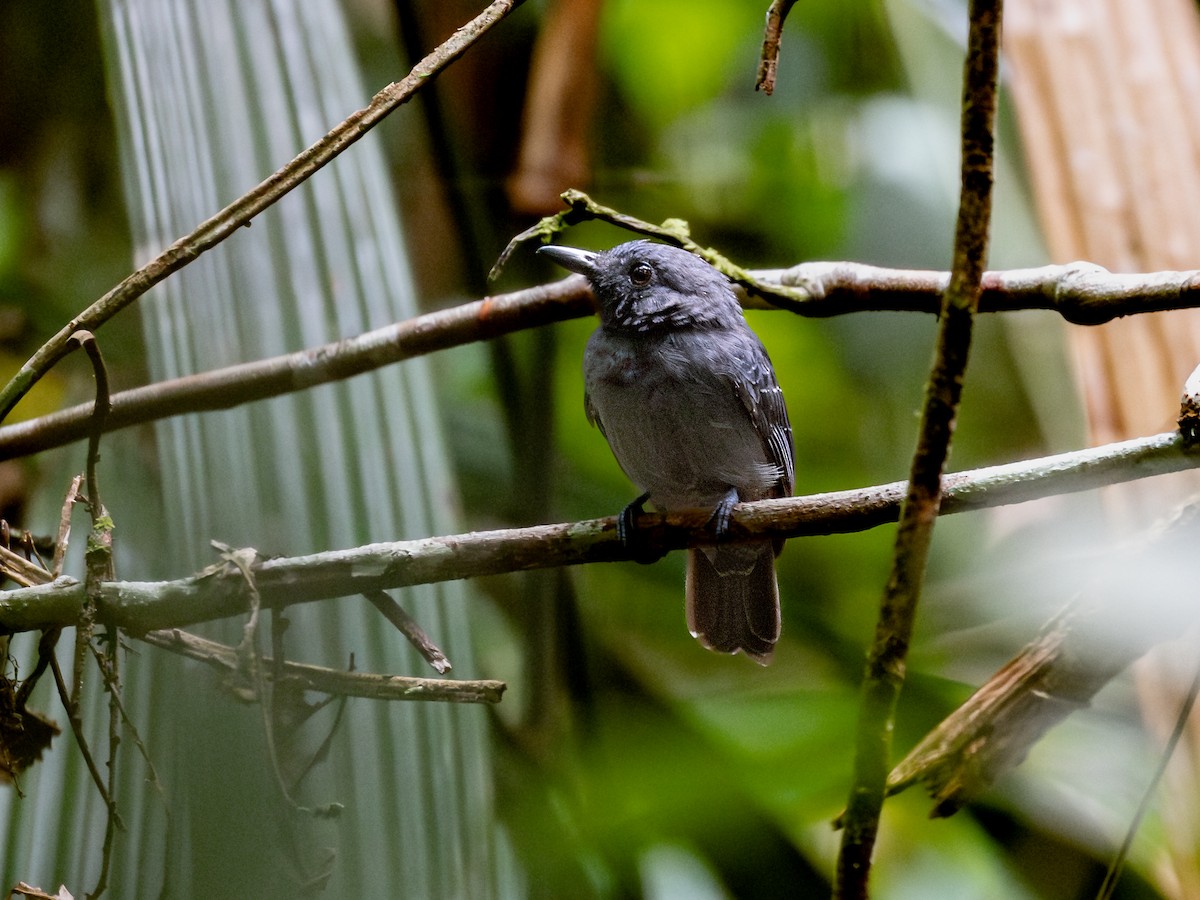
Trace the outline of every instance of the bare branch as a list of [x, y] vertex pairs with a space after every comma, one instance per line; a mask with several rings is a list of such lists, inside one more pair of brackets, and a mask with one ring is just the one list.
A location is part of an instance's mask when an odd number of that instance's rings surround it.
[[111, 409], [111, 401], [108, 374], [98, 343], [90, 331], [80, 330], [73, 333], [68, 342], [68, 347], [79, 346], [84, 348], [92, 366], [96, 388], [93, 409], [89, 424], [89, 442], [86, 469], [86, 487], [90, 506], [95, 510], [94, 515], [103, 515], [104, 508], [101, 499], [97, 474], [100, 440], [105, 431], [105, 421]]
[[796, 0], [773, 0], [768, 9], [761, 55], [756, 77], [755, 90], [759, 90], [769, 95], [773, 93], [775, 87], [779, 55], [783, 29], [786, 18]]
[[83, 722], [79, 713], [78, 704], [71, 702], [71, 692], [53, 655], [49, 661], [60, 699], [67, 711], [68, 720], [85, 763], [93, 782], [99, 793], [107, 811], [108, 821], [123, 829], [115, 801], [107, 790], [105, 779], [100, 772], [85, 736]]
[[[629, 559], [616, 534], [616, 516], [577, 522], [382, 543], [300, 557], [267, 559], [251, 567], [264, 606], [275, 608], [378, 590], [541, 568]], [[1200, 466], [1200, 454], [1185, 451], [1178, 433], [1166, 434], [1023, 462], [946, 475], [941, 514], [983, 509], [1173, 472]], [[218, 564], [194, 576], [168, 582], [109, 582], [102, 585], [97, 617], [100, 622], [117, 625], [135, 634], [243, 614], [248, 607], [243, 577]], [[731, 541], [766, 536], [792, 537], [863, 531], [896, 520], [906, 484], [899, 483], [802, 497], [744, 503], [736, 507], [730, 526]], [[0, 592], [0, 630], [16, 632], [76, 623], [84, 601], [83, 587], [74, 579], [60, 578], [49, 584]], [[636, 524], [648, 547], [671, 550], [711, 541], [707, 510], [668, 515], [643, 514]]]
[[[1075, 262], [1066, 264], [984, 273], [978, 311], [991, 313], [1031, 309], [1051, 310], [1073, 325], [1099, 325], [1127, 315], [1200, 307], [1200, 270], [1172, 271], [1145, 274], [1113, 273], [1094, 263]], [[938, 314], [942, 297], [951, 280], [948, 272], [898, 270], [844, 262], [812, 262], [781, 270], [755, 272], [759, 278], [806, 289], [807, 298], [791, 310], [806, 316], [819, 317], [871, 311], [908, 311]], [[746, 304], [762, 308], [767, 304], [761, 303]]]
[[[485, 299], [424, 315], [315, 348], [114, 393], [104, 427], [109, 431], [177, 415], [228, 408], [344, 379], [409, 358], [534, 327], [591, 315], [595, 307], [584, 278], [573, 276], [558, 282]], [[1124, 315], [1200, 306], [1200, 271], [1115, 274], [1087, 262], [984, 274], [980, 312], [1040, 309], [1053, 311], [1074, 324], [1100, 324]], [[803, 291], [804, 298], [788, 308], [799, 314], [816, 318], [868, 311], [906, 311], [936, 314], [950, 277], [947, 272], [898, 270], [845, 262], [810, 262], [784, 270], [767, 270], [750, 273], [760, 281], [784, 283]], [[0, 427], [0, 460], [15, 458], [87, 438], [94, 405], [82, 404], [38, 418]], [[745, 306], [779, 308], [762, 300], [745, 297]]]
[[539, 222], [512, 238], [502, 252], [489, 274], [489, 281], [494, 280], [515, 250], [527, 243], [535, 241], [545, 244], [567, 228], [588, 221], [603, 221], [625, 230], [685, 249], [703, 258], [724, 274], [738, 287], [757, 295], [773, 306], [799, 312], [799, 307], [806, 299], [805, 292], [781, 283], [762, 280], [749, 271], [734, 263], [713, 248], [701, 246], [691, 238], [689, 224], [682, 219], [672, 218], [656, 225], [598, 203], [578, 189], [570, 189], [560, 194], [568, 210], [542, 218]]
[[[112, 430], [185, 413], [223, 409], [344, 379], [412, 357], [545, 324], [592, 314], [592, 298], [583, 278], [576, 276], [553, 284], [490, 298], [421, 316], [318, 347], [197, 375], [187, 376], [115, 394], [105, 428]], [[45, 416], [0, 428], [0, 460], [17, 457], [87, 437], [93, 404], [83, 404]]]
[[428, 664], [441, 675], [452, 669], [452, 665], [440, 648], [434, 644], [432, 640], [416, 620], [393, 598], [381, 589], [364, 592], [364, 597], [397, 628]]
[[[286, 661], [282, 665], [283, 677], [297, 680], [304, 689], [337, 696], [396, 701], [430, 700], [469, 703], [499, 703], [506, 687], [503, 681], [420, 678], [346, 671]], [[239, 671], [236, 649], [175, 629], [150, 631], [141, 636], [142, 640], [162, 649], [176, 652], [206, 664], [228, 676]], [[275, 661], [267, 657], [260, 662], [268, 675], [273, 672]]]

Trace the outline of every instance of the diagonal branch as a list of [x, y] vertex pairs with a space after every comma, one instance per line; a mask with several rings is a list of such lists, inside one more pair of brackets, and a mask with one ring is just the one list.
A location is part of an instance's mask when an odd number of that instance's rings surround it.
[[411, 97], [519, 5], [524, 0], [497, 0], [422, 60], [400, 81], [391, 83], [376, 94], [366, 108], [357, 111], [254, 188], [166, 248], [157, 257], [127, 277], [72, 320], [33, 355], [0, 391], [0, 420], [5, 419], [19, 400], [71, 349], [69, 338], [78, 330], [94, 330], [146, 293], [149, 289], [234, 233], [338, 156]]
[[[430, 313], [314, 348], [114, 393], [104, 429], [115, 430], [176, 415], [224, 409], [337, 381], [417, 356], [530, 328], [590, 315], [594, 307], [585, 279], [575, 276], [563, 280]], [[1073, 324], [1095, 325], [1126, 315], [1200, 306], [1200, 271], [1116, 274], [1086, 262], [984, 274], [980, 312], [1038, 309], [1054, 311]], [[807, 298], [788, 308], [804, 316], [823, 317], [870, 311], [906, 311], [936, 314], [950, 277], [948, 272], [898, 270], [847, 262], [810, 262], [787, 269], [755, 272], [757, 278], [801, 288]], [[82, 404], [38, 418], [0, 427], [0, 460], [15, 458], [87, 438], [94, 406]], [[748, 300], [746, 304], [774, 310], [779, 307]]]
[[[574, 278], [435, 312], [310, 349], [127, 390], [113, 395], [105, 429], [113, 430], [186, 413], [224, 409], [341, 380], [403, 360], [455, 346], [492, 338], [517, 330], [592, 314], [592, 299], [581, 278]], [[35, 419], [0, 427], [0, 461], [66, 444], [87, 437], [93, 404], [82, 404]]]
[[897, 793], [920, 781], [935, 801], [931, 816], [950, 816], [975, 798], [1002, 774], [1020, 763], [1041, 736], [1076, 710], [1086, 706], [1101, 687], [1155, 645], [1176, 639], [1194, 625], [1199, 611], [1178, 589], [1194, 580], [1194, 551], [1200, 519], [1200, 507], [1193, 502], [1129, 547], [1105, 554], [1082, 593], [1044, 627], [1042, 632], [924, 738], [896, 765], [888, 779], [888, 794]]

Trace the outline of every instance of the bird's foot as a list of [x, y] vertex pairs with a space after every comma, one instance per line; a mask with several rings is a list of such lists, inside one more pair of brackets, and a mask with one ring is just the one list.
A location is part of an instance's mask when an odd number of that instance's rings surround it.
[[637, 519], [644, 511], [644, 504], [649, 499], [650, 493], [644, 493], [625, 507], [618, 516], [617, 527], [618, 538], [633, 560], [641, 564], [653, 563], [666, 555], [665, 551], [647, 546], [645, 542], [639, 534], [637, 526]]
[[737, 489], [731, 487], [716, 507], [709, 521], [709, 525], [715, 537], [720, 540], [727, 536], [733, 508], [741, 501]]

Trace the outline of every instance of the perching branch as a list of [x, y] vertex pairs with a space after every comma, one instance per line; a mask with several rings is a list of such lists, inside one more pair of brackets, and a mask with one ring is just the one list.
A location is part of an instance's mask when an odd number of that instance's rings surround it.
[[[358, 594], [362, 592], [542, 568], [630, 559], [616, 535], [616, 516], [577, 522], [382, 543], [300, 557], [263, 559], [250, 566], [264, 607], [274, 608]], [[1023, 462], [946, 475], [942, 515], [983, 509], [1173, 472], [1200, 466], [1200, 453], [1185, 451], [1178, 433], [1171, 433]], [[133, 635], [243, 614], [248, 608], [244, 577], [226, 565], [215, 565], [194, 576], [167, 582], [109, 582], [103, 585], [97, 611], [98, 622], [120, 626]], [[896, 521], [906, 485], [898, 482], [861, 489], [738, 505], [730, 525], [731, 541], [767, 536], [791, 537], [856, 532]], [[59, 578], [49, 584], [0, 592], [0, 628], [11, 633], [77, 622], [84, 602], [83, 585], [71, 578]], [[679, 549], [711, 541], [707, 511], [667, 515], [644, 513], [636, 525], [648, 548]]]
[[70, 338], [78, 329], [94, 330], [172, 273], [180, 269], [248, 223], [339, 155], [405, 102], [524, 1], [496, 0], [415, 66], [406, 77], [381, 89], [367, 107], [353, 114], [265, 180], [164, 250], [154, 259], [130, 275], [68, 323], [23, 365], [16, 375], [0, 391], [0, 420], [6, 418], [16, 404], [70, 349]]
[[[109, 431], [183, 414], [224, 409], [337, 381], [417, 356], [534, 327], [591, 315], [595, 307], [584, 278], [574, 276], [560, 281], [434, 312], [315, 348], [166, 381], [113, 394], [104, 427]], [[1086, 262], [984, 274], [980, 312], [1040, 309], [1054, 311], [1074, 324], [1099, 324], [1126, 315], [1200, 306], [1200, 271], [1116, 274]], [[950, 277], [948, 272], [897, 270], [846, 262], [810, 262], [787, 269], [752, 272], [757, 279], [802, 289], [806, 298], [789, 308], [804, 316], [822, 317], [870, 311], [906, 311], [936, 314]], [[94, 405], [82, 404], [38, 418], [0, 427], [0, 460], [15, 458], [87, 438]], [[746, 306], [777, 308], [760, 300], [746, 299]]]
[[970, 0], [969, 9], [970, 29], [963, 87], [961, 189], [951, 277], [943, 298], [934, 361], [926, 391], [917, 445], [898, 528], [891, 572], [885, 588], [873, 643], [868, 652], [857, 732], [853, 782], [842, 823], [844, 829], [837, 864], [835, 895], [841, 898], [867, 898], [868, 876], [885, 795], [896, 706], [905, 675], [906, 659], [922, 588], [934, 526], [942, 498], [942, 477], [958, 410], [987, 255], [993, 177], [994, 133], [1002, 0]]

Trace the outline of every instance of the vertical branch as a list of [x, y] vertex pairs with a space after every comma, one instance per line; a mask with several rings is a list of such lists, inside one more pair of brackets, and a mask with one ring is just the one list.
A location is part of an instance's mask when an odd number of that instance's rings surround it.
[[97, 342], [93, 334], [85, 330], [79, 330], [72, 334], [67, 346], [72, 349], [78, 345], [86, 351], [92, 366], [96, 384], [95, 400], [91, 419], [86, 469], [86, 490], [93, 513], [93, 518], [106, 515], [100, 497], [97, 476], [97, 465], [99, 458], [99, 445], [105, 429], [105, 423], [111, 410], [111, 400], [107, 370]]
[[[87, 602], [76, 633], [74, 678], [70, 699], [69, 715], [82, 748], [82, 729], [77, 726], [84, 667], [88, 650], [92, 645], [96, 611], [103, 583], [113, 580], [112, 538], [113, 524], [101, 500], [97, 469], [105, 421], [111, 409], [111, 401], [108, 375], [98, 343], [91, 332], [81, 329], [71, 334], [66, 348], [83, 347], [93, 368], [96, 390], [85, 471], [87, 499], [92, 521], [85, 552]], [[116, 833], [123, 828], [115, 803], [117, 772], [117, 755], [120, 743], [119, 680], [119, 631], [113, 628], [106, 635], [107, 645], [103, 655], [96, 654], [109, 697], [108, 770], [107, 784], [101, 788], [108, 810], [101, 859], [101, 869], [95, 886], [87, 897], [99, 898], [107, 888]]]
[[868, 654], [857, 733], [853, 785], [842, 822], [844, 828], [837, 866], [836, 893], [839, 898], [866, 898], [871, 855], [877, 834], [889, 761], [896, 703], [905, 676], [905, 663], [941, 496], [941, 481], [957, 413], [986, 260], [991, 202], [996, 91], [1002, 0], [971, 0], [969, 45], [964, 73], [962, 128], [961, 190], [951, 278], [943, 298], [935, 356], [926, 391], [919, 436], [897, 534], [892, 568], [883, 596], [875, 636]]
[[785, 20], [796, 0], [773, 0], [767, 12], [763, 43], [756, 78], [755, 90], [760, 90], [769, 95], [774, 92], [782, 34]]

